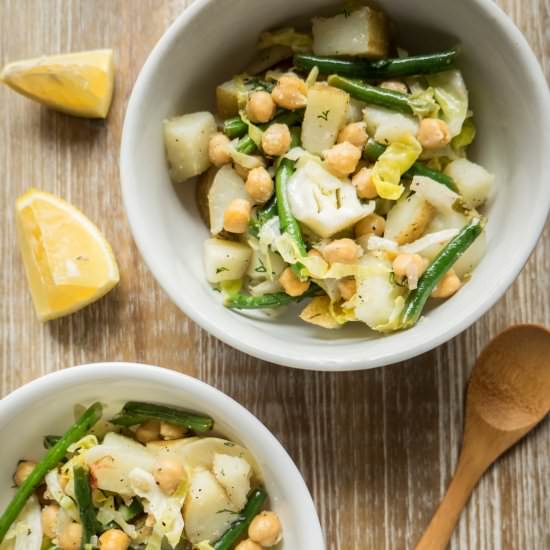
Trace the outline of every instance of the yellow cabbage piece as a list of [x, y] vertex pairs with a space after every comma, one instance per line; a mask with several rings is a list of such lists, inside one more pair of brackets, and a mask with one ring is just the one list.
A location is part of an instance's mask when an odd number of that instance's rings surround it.
[[373, 180], [379, 196], [384, 199], [399, 200], [405, 188], [400, 184], [401, 176], [410, 169], [420, 156], [422, 152], [422, 147], [412, 134], [402, 134], [395, 139], [387, 148], [374, 165], [373, 172]]
[[270, 32], [266, 31], [261, 33], [258, 45], [258, 49], [265, 49], [274, 46], [286, 46], [290, 48], [295, 52], [308, 52], [312, 50], [313, 40], [311, 35], [295, 31], [295, 29], [291, 27], [286, 27]]

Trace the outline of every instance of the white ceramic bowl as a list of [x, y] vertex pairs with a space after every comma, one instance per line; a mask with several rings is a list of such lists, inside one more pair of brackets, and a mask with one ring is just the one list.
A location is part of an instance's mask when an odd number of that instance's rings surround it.
[[259, 358], [294, 367], [323, 370], [348, 370], [376, 367], [404, 360], [436, 347], [461, 332], [483, 315], [501, 296], [518, 275], [539, 238], [550, 207], [550, 194], [547, 183], [550, 166], [550, 103], [547, 84], [536, 59], [520, 32], [491, 0], [382, 0], [378, 2], [398, 26], [401, 43], [413, 52], [432, 51], [460, 43], [463, 47], [460, 65], [465, 74], [480, 131], [472, 157], [497, 175], [498, 192], [489, 209], [488, 252], [472, 279], [458, 295], [434, 309], [413, 329], [387, 336], [378, 336], [357, 325], [336, 332], [322, 331], [298, 321], [295, 311], [272, 322], [225, 310], [207, 284], [202, 266], [202, 246], [207, 234], [195, 207], [191, 182], [175, 188], [169, 181], [163, 149], [161, 123], [165, 117], [212, 107], [215, 85], [245, 68], [260, 31], [320, 13], [341, 3], [328, 0], [279, 0], [269, 8], [259, 0], [198, 0], [175, 21], [154, 49], [139, 75], [127, 110], [121, 152], [121, 172], [124, 199], [134, 237], [149, 268], [173, 301], [193, 320], [226, 343]]
[[105, 418], [113, 416], [127, 400], [148, 401], [185, 408], [213, 416], [217, 431], [248, 448], [256, 458], [263, 472], [272, 508], [280, 515], [284, 528], [284, 539], [280, 550], [312, 549], [321, 550], [325, 548], [318, 518], [308, 490], [298, 470], [282, 446], [261, 422], [234, 400], [203, 382], [182, 374], [157, 367], [127, 363], [100, 363], [71, 368], [42, 377], [18, 389], [0, 401], [0, 440], [5, 443], [1, 452], [0, 497], [0, 509], [2, 511], [13, 494], [12, 474], [19, 459], [39, 459], [43, 454], [42, 441], [43, 435], [60, 433], [74, 421], [73, 408], [75, 404], [88, 405], [98, 400], [106, 405]]

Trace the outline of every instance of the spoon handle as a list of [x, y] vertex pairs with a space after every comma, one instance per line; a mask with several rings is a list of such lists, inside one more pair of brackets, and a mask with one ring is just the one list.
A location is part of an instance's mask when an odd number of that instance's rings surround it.
[[476, 456], [465, 448], [460, 457], [454, 477], [449, 486], [445, 496], [415, 550], [444, 550], [447, 546], [460, 515], [472, 492], [489, 464], [476, 460]]

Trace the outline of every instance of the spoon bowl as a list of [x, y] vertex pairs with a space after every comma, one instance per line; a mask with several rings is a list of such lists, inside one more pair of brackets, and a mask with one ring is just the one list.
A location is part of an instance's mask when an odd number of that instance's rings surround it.
[[550, 331], [544, 327], [536, 325], [519, 325], [503, 332], [490, 342], [480, 356], [472, 372], [467, 392], [464, 440], [455, 475], [442, 502], [415, 550], [443, 550], [447, 545], [461, 512], [482, 475], [493, 462], [534, 428], [550, 412]]

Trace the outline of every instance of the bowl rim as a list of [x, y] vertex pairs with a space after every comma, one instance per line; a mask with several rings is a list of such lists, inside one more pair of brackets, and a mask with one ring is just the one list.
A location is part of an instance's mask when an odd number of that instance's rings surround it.
[[[123, 201], [134, 240], [147, 266], [161, 287], [182, 312], [201, 327], [223, 342], [249, 355], [276, 364], [306, 370], [337, 372], [361, 370], [386, 366], [413, 358], [438, 347], [464, 331], [490, 310], [516, 280], [538, 243], [550, 211], [550, 194], [537, 203], [537, 208], [529, 220], [530, 234], [523, 247], [514, 257], [514, 262], [506, 276], [501, 278], [499, 284], [490, 286], [474, 310], [441, 330], [400, 351], [389, 350], [373, 358], [366, 356], [349, 358], [343, 357], [339, 360], [285, 354], [284, 345], [274, 351], [265, 346], [246, 341], [212, 322], [206, 313], [194, 305], [190, 299], [172, 291], [167, 276], [154, 260], [154, 253], [146, 244], [146, 231], [138, 214], [138, 206], [130, 177], [132, 161], [131, 157], [132, 143], [138, 134], [137, 107], [147, 92], [147, 84], [156, 65], [176, 41], [179, 35], [200, 11], [218, 0], [197, 0], [176, 18], [161, 37], [147, 58], [135, 82], [128, 104], [123, 125], [120, 154], [120, 170]], [[532, 93], [536, 98], [541, 120], [546, 122], [545, 127], [550, 128], [550, 92], [541, 65], [522, 32], [496, 3], [483, 0], [463, 0], [483, 12], [502, 30], [517, 51], [531, 76], [533, 84]], [[550, 131], [545, 131], [541, 149], [550, 150]], [[550, 173], [550, 156], [541, 161]]]
[[14, 415], [22, 413], [32, 407], [35, 400], [53, 390], [58, 392], [79, 386], [90, 384], [98, 380], [112, 379], [119, 381], [125, 378], [145, 382], [152, 382], [192, 394], [219, 409], [219, 416], [230, 422], [238, 417], [236, 432], [250, 432], [260, 448], [269, 450], [265, 461], [271, 466], [278, 464], [278, 469], [284, 468], [287, 486], [298, 492], [298, 498], [292, 501], [291, 507], [298, 507], [311, 520], [303, 528], [309, 531], [308, 535], [318, 546], [319, 550], [324, 550], [325, 546], [324, 537], [317, 512], [310, 492], [298, 468], [284, 447], [273, 434], [251, 411], [223, 392], [200, 380], [189, 375], [150, 364], [114, 361], [83, 364], [46, 374], [17, 388], [0, 400], [0, 418], [7, 422]]

